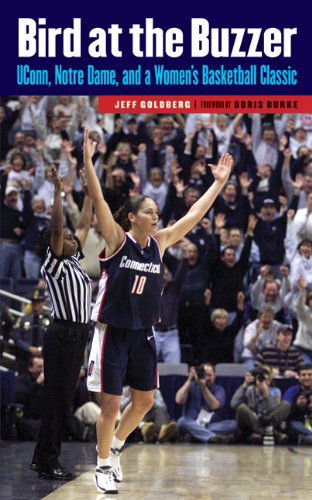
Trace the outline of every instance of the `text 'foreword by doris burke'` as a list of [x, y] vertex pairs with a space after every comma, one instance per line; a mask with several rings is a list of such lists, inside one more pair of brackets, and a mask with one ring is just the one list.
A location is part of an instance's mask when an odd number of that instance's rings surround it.
[[191, 18], [190, 23], [190, 29], [186, 30], [176, 27], [164, 29], [154, 24], [154, 18], [146, 18], [143, 24], [133, 23], [129, 29], [123, 29], [118, 23], [103, 27], [86, 28], [83, 24], [81, 18], [73, 18], [71, 26], [52, 27], [48, 25], [46, 17], [36, 19], [23, 17], [18, 19], [18, 56], [27, 58], [35, 56], [41, 58], [63, 56], [67, 58], [79, 58], [85, 50], [81, 42], [88, 37], [87, 48], [88, 55], [93, 58], [123, 57], [123, 47], [127, 47], [127, 52], [138, 58], [151, 57], [155, 58], [164, 57], [179, 58], [184, 52], [184, 44], [187, 37], [188, 55], [198, 58], [209, 56], [215, 58], [263, 58], [292, 57], [293, 37], [298, 34], [297, 27], [280, 29], [275, 27], [265, 29], [256, 27], [211, 27], [209, 21], [204, 18]]

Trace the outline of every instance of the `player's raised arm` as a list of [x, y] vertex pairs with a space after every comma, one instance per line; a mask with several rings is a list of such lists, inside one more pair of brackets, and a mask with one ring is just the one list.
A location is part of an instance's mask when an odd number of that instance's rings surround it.
[[183, 237], [202, 219], [213, 203], [225, 184], [229, 177], [233, 163], [233, 157], [227, 153], [221, 156], [218, 165], [209, 165], [212, 171], [215, 181], [210, 187], [189, 210], [187, 214], [170, 227], [158, 231], [155, 236], [158, 242], [162, 252], [164, 252], [167, 247], [177, 242]]
[[96, 143], [89, 140], [89, 130], [85, 128], [83, 149], [84, 153], [84, 164], [89, 192], [92, 199], [101, 233], [106, 243], [106, 247], [109, 254], [114, 252], [121, 243], [124, 237], [124, 232], [120, 226], [115, 221], [108, 205], [104, 199], [100, 183], [93, 166], [92, 158], [94, 154]]

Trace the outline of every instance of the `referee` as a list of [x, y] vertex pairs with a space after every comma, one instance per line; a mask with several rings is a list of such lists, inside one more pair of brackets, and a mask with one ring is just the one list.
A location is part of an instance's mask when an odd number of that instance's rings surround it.
[[51, 166], [55, 189], [55, 194], [51, 220], [51, 228], [46, 228], [42, 233], [37, 254], [45, 258], [41, 271], [46, 283], [52, 306], [52, 316], [54, 320], [44, 335], [43, 351], [44, 363], [44, 384], [45, 394], [41, 428], [39, 441], [35, 449], [32, 462], [30, 468], [39, 472], [39, 478], [59, 480], [66, 480], [73, 479], [74, 475], [61, 466], [58, 460], [61, 450], [62, 437], [71, 408], [72, 398], [78, 379], [88, 335], [88, 325], [90, 317], [91, 293], [91, 282], [88, 276], [79, 264], [79, 260], [83, 258], [82, 249], [86, 240], [91, 221], [92, 211], [92, 202], [87, 189], [83, 171], [81, 176], [85, 194], [83, 206], [75, 235], [67, 228], [63, 228], [63, 211], [61, 197], [62, 183], [54, 166]]

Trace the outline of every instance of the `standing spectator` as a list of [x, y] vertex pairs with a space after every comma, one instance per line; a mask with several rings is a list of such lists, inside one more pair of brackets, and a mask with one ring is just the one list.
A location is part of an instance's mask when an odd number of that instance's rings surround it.
[[[246, 229], [250, 207], [247, 195], [247, 190], [242, 190], [242, 194], [238, 193], [238, 189], [236, 183], [229, 181], [224, 188], [221, 195], [218, 196], [214, 207], [216, 215], [220, 213], [225, 215], [225, 228], [238, 227], [243, 230]], [[243, 184], [243, 176], [242, 179], [241, 177]]]
[[173, 278], [167, 266], [164, 267], [164, 286], [160, 304], [160, 315], [161, 321], [154, 327], [155, 335], [155, 339], [158, 359], [166, 363], [180, 363], [181, 359], [180, 343], [178, 329], [177, 325], [178, 321], [178, 311], [180, 290], [186, 270], [186, 262], [182, 260]]
[[[291, 151], [288, 148], [284, 150], [284, 160], [282, 170], [282, 182], [289, 204], [296, 193], [298, 189], [297, 178], [295, 183], [291, 177], [290, 168]], [[308, 194], [312, 192], [312, 173], [307, 166], [302, 178], [302, 186], [300, 186], [299, 195], [298, 206], [299, 210], [307, 207], [307, 198]]]
[[[249, 258], [253, 234], [257, 222], [255, 216], [250, 216], [248, 222], [248, 226], [244, 245], [239, 260], [236, 260], [236, 248], [229, 246], [225, 247], [221, 252], [221, 256], [211, 268], [211, 277], [210, 277], [212, 297], [211, 306], [224, 309], [230, 313], [235, 313], [237, 304], [237, 293], [243, 290], [243, 279], [249, 267]], [[223, 228], [223, 219], [220, 224]], [[233, 320], [234, 314], [231, 315]]]
[[103, 193], [108, 204], [113, 214], [122, 206], [125, 201], [130, 195], [130, 191], [131, 185], [129, 177], [127, 177], [124, 168], [114, 168], [114, 170], [109, 166], [107, 167], [106, 176], [105, 186], [103, 189]]
[[266, 198], [263, 202], [260, 212], [260, 216], [256, 227], [254, 236], [255, 242], [258, 246], [260, 251], [260, 260], [263, 265], [269, 265], [274, 268], [276, 275], [279, 271], [279, 267], [283, 262], [285, 252], [284, 241], [286, 235], [287, 221], [287, 214], [286, 210], [281, 216], [276, 216], [276, 210], [274, 200]]
[[283, 275], [282, 285], [280, 285], [278, 281], [272, 279], [269, 276], [272, 271], [269, 266], [262, 266], [257, 280], [253, 285], [251, 289], [251, 304], [254, 310], [259, 311], [267, 306], [271, 307], [274, 312], [276, 320], [284, 321], [284, 313], [283, 309], [284, 305], [284, 299], [286, 295], [290, 290], [290, 282], [288, 277], [289, 271], [288, 266], [281, 266], [280, 270]]
[[170, 175], [170, 165], [166, 164], [166, 169], [165, 174], [162, 169], [157, 167], [152, 167], [147, 173], [146, 150], [146, 144], [139, 144], [139, 152], [137, 168], [138, 174], [140, 178], [141, 190], [143, 195], [152, 197], [158, 205], [160, 212], [161, 212], [165, 204], [167, 194], [168, 190], [168, 183]]
[[4, 160], [9, 150], [9, 137], [10, 129], [13, 125], [19, 114], [18, 108], [13, 111], [8, 107], [0, 106], [0, 161]]
[[[299, 278], [304, 278], [310, 288], [312, 289], [312, 241], [308, 239], [303, 239], [299, 244], [292, 258], [288, 257], [288, 261], [290, 264], [290, 271], [289, 280], [292, 288], [295, 288]], [[285, 246], [287, 250], [287, 244], [285, 240]]]
[[[306, 208], [299, 209], [295, 215], [293, 222], [294, 228], [295, 237], [301, 239], [307, 239], [312, 240], [312, 189], [311, 192], [307, 193], [306, 200], [307, 201]], [[312, 182], [312, 175], [311, 180]]]
[[13, 186], [9, 186], [5, 187], [5, 182], [2, 176], [1, 197], [1, 226], [0, 249], [0, 279], [10, 277], [15, 281], [21, 277], [21, 267], [22, 251], [20, 243], [24, 231], [22, 221], [22, 213], [17, 209], [18, 195], [18, 190]]
[[38, 244], [40, 232], [49, 224], [50, 220], [47, 216], [44, 200], [40, 196], [36, 195], [31, 199], [31, 195], [29, 189], [26, 188], [24, 194], [23, 223], [25, 227], [25, 242], [24, 265], [26, 278], [31, 279], [38, 279], [39, 277], [41, 263], [41, 259], [36, 255], [36, 248]]
[[269, 164], [274, 170], [277, 164], [278, 156], [278, 145], [276, 133], [274, 128], [270, 126], [262, 127], [260, 115], [256, 113], [252, 115], [252, 142], [253, 152], [257, 165], [265, 164]]
[[201, 349], [201, 344], [204, 333], [204, 325], [206, 309], [205, 302], [205, 292], [207, 288], [208, 277], [207, 268], [200, 258], [198, 248], [194, 243], [189, 243], [186, 252], [186, 269], [184, 276], [180, 294], [179, 317], [178, 324], [181, 343], [191, 343], [193, 348], [193, 354], [195, 362], [199, 361]]
[[[202, 344], [202, 358], [215, 365], [219, 363], [233, 363], [234, 339], [238, 333], [243, 321], [244, 303], [244, 296], [242, 292], [239, 292], [237, 296], [237, 312], [234, 320], [229, 326], [229, 315], [226, 310], [218, 308], [213, 310], [212, 313], [208, 317]], [[207, 292], [206, 295], [206, 304], [210, 299], [211, 293]]]
[[180, 432], [190, 434], [193, 439], [203, 443], [230, 442], [234, 441], [234, 434], [237, 428], [235, 420], [221, 420], [221, 411], [226, 402], [226, 394], [224, 388], [219, 385], [215, 384], [215, 366], [209, 363], [204, 363], [197, 369], [191, 367], [186, 381], [176, 394], [175, 400], [177, 404], [183, 405], [183, 414], [177, 422]]

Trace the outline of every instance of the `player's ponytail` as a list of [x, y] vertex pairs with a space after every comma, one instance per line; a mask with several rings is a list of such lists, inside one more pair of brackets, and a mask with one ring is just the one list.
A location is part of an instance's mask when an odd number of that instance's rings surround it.
[[118, 211], [114, 214], [114, 218], [117, 223], [121, 226], [124, 231], [128, 231], [131, 227], [131, 225], [126, 212], [124, 208], [124, 206], [123, 206], [118, 209]]
[[117, 223], [121, 226], [124, 231], [129, 231], [131, 228], [131, 224], [127, 214], [131, 213], [136, 214], [145, 200], [149, 198], [149, 197], [142, 195], [136, 195], [128, 198], [125, 202], [123, 206], [119, 208], [119, 210], [114, 214], [114, 218]]

